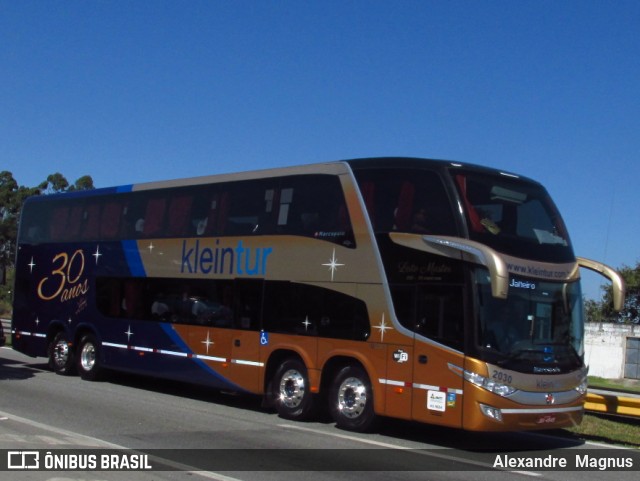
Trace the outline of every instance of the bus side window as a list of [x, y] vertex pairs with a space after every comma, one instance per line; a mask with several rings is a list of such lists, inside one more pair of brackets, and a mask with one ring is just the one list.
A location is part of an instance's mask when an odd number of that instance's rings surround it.
[[163, 235], [164, 220], [164, 216], [166, 204], [166, 198], [161, 197], [159, 198], [150, 198], [147, 203], [145, 214], [143, 221], [142, 232], [145, 237], [158, 237]]
[[83, 219], [84, 209], [83, 205], [79, 202], [71, 207], [67, 228], [64, 234], [64, 240], [76, 239], [80, 231]]
[[167, 233], [169, 237], [185, 236], [188, 235], [190, 213], [193, 202], [193, 196], [190, 192], [173, 197], [171, 200], [168, 211], [168, 226]]
[[352, 229], [345, 200], [338, 177], [327, 175], [304, 175], [291, 177], [283, 180], [281, 194], [278, 221], [278, 232], [283, 234], [300, 235], [328, 241], [352, 247], [355, 245], [353, 238]]
[[450, 285], [438, 286], [424, 285], [420, 290], [420, 296], [418, 300], [417, 327], [417, 332], [421, 334], [451, 347], [459, 349], [463, 348], [463, 309], [464, 303], [463, 290], [460, 286]]
[[402, 231], [425, 234], [458, 235], [455, 210], [438, 173], [424, 169], [397, 172], [392, 169], [381, 168], [356, 172], [357, 181], [373, 226], [376, 232]]
[[463, 307], [464, 303], [462, 287], [457, 285], [426, 285], [415, 286], [395, 285], [391, 290], [396, 315], [401, 324], [405, 327], [417, 333], [454, 348], [461, 349], [463, 344]]
[[124, 288], [122, 304], [122, 309], [124, 312], [126, 317], [130, 319], [144, 319], [146, 316], [144, 311], [143, 296], [143, 283], [144, 281], [136, 279], [129, 279], [124, 282]]
[[413, 286], [398, 285], [394, 286], [391, 286], [391, 293], [396, 317], [404, 327], [414, 331], [418, 328], [416, 317], [416, 288]]
[[229, 210], [229, 192], [221, 192], [217, 197], [212, 200], [211, 205], [210, 219], [215, 221], [210, 224], [212, 225], [207, 225], [206, 233], [209, 235], [224, 235], [226, 230]]
[[236, 183], [230, 186], [228, 208], [224, 230], [225, 235], [252, 235], [267, 233], [272, 230], [273, 200], [273, 180], [250, 180]]
[[394, 213], [394, 230], [401, 231], [409, 231], [411, 226], [415, 191], [415, 187], [412, 182], [404, 181], [400, 189], [397, 206]]
[[144, 233], [145, 218], [146, 212], [147, 198], [145, 193], [134, 193], [127, 195], [129, 201], [124, 205], [122, 221], [119, 234], [123, 239], [136, 238], [142, 237]]
[[312, 286], [285, 281], [271, 281], [266, 284], [265, 292], [264, 319], [264, 327], [265, 331], [312, 336], [321, 335], [325, 337], [366, 341], [370, 334], [370, 328], [367, 308], [365, 303], [360, 299], [317, 286]]
[[234, 324], [235, 328], [247, 330], [259, 330], [261, 321], [260, 316], [262, 303], [263, 281], [253, 280], [236, 280], [234, 287]]
[[99, 235], [100, 219], [100, 204], [94, 203], [87, 206], [84, 215], [81, 238], [84, 240], [93, 240], [98, 239]]
[[100, 225], [100, 238], [108, 240], [113, 239], [118, 235], [124, 206], [119, 201], [107, 202], [103, 208]]
[[360, 187], [361, 193], [372, 225], [375, 229], [376, 225], [375, 204], [375, 184], [371, 181], [362, 181]]
[[67, 221], [69, 214], [69, 207], [65, 206], [59, 206], [54, 208], [51, 219], [50, 224], [50, 239], [53, 241], [60, 241], [64, 236], [65, 231], [67, 226]]

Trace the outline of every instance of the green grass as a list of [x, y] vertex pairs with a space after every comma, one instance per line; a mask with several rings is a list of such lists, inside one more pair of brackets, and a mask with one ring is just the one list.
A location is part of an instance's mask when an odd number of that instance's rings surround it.
[[589, 376], [588, 381], [589, 388], [600, 389], [609, 389], [618, 391], [620, 390], [638, 394], [640, 394], [640, 380], [622, 379], [607, 379], [591, 376]]
[[[640, 418], [625, 417], [594, 413], [586, 413], [580, 426], [574, 428], [562, 430], [559, 434], [563, 436], [567, 436], [584, 440], [606, 444], [636, 448], [640, 448]], [[606, 379], [595, 377], [589, 377], [589, 389], [620, 390], [640, 394], [640, 381], [625, 379]]]
[[587, 413], [584, 417], [581, 425], [577, 427], [564, 430], [563, 435], [569, 435], [570, 437], [606, 444], [636, 448], [640, 448], [640, 419]]

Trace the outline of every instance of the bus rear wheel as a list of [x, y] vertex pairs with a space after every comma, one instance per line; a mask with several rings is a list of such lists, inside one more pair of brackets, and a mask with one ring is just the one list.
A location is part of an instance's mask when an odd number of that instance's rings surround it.
[[332, 383], [329, 394], [329, 405], [332, 417], [339, 428], [357, 432], [364, 432], [369, 431], [375, 426], [376, 416], [373, 409], [373, 394], [368, 375], [361, 367], [354, 365], [348, 365], [340, 370]]
[[74, 362], [73, 350], [69, 344], [68, 335], [64, 332], [60, 330], [54, 337], [48, 348], [49, 367], [57, 374], [62, 375], [68, 375], [73, 374]]
[[102, 371], [99, 361], [99, 351], [98, 344], [95, 338], [92, 334], [88, 334], [83, 336], [78, 346], [76, 355], [77, 369], [82, 379], [90, 381], [95, 381], [99, 379]]
[[313, 396], [310, 389], [307, 370], [304, 364], [300, 360], [294, 359], [288, 359], [280, 365], [273, 378], [271, 386], [271, 393], [272, 397], [275, 401], [275, 405], [279, 415], [283, 418], [293, 420], [302, 420], [310, 418], [313, 414], [315, 409]]

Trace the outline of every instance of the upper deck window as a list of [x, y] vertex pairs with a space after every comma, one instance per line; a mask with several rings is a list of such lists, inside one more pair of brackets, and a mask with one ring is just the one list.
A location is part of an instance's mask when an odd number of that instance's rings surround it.
[[339, 178], [333, 175], [310, 174], [238, 181], [100, 195], [90, 195], [80, 198], [61, 195], [47, 199], [43, 198], [26, 204], [21, 219], [20, 242], [27, 243], [89, 241], [116, 241], [125, 239], [273, 235], [288, 235], [309, 237], [354, 248], [355, 242], [345, 199]]
[[501, 252], [518, 257], [551, 262], [569, 262], [574, 260], [572, 249], [564, 224], [555, 206], [544, 188], [537, 184], [509, 176], [460, 171], [454, 173], [455, 184], [458, 189], [465, 212], [470, 238], [487, 245]]
[[409, 232], [423, 234], [446, 235], [458, 235], [453, 208], [439, 175], [434, 172], [423, 169], [403, 169], [381, 168], [377, 169], [358, 170], [355, 173], [374, 231], [381, 233], [386, 232]]

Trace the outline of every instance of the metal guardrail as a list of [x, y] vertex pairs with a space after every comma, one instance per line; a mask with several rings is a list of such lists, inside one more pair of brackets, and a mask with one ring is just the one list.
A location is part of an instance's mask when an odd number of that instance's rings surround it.
[[4, 319], [0, 319], [2, 327], [2, 332], [4, 335], [5, 340], [4, 345], [6, 345], [10, 343], [11, 337], [11, 320], [2, 318]]
[[628, 397], [610, 393], [609, 394], [588, 392], [584, 406], [585, 410], [593, 412], [636, 417], [640, 417], [640, 397]]

